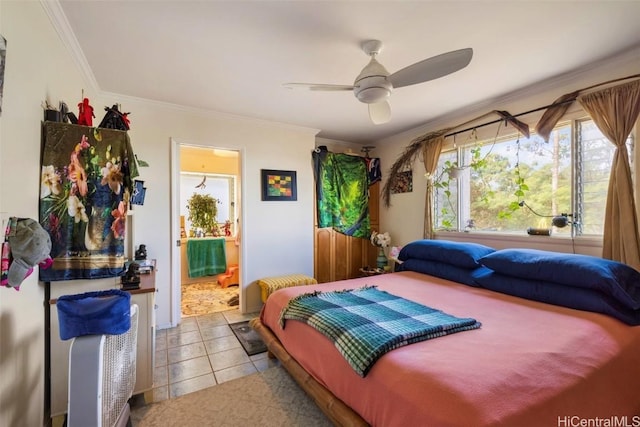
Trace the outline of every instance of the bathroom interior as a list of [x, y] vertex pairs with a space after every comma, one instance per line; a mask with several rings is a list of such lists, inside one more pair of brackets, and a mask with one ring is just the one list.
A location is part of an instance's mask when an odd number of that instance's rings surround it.
[[[180, 145], [180, 212], [181, 248], [181, 309], [183, 318], [193, 316], [238, 309], [239, 287], [239, 264], [240, 242], [238, 236], [240, 204], [240, 157], [237, 151], [186, 145]], [[216, 220], [219, 232], [214, 235], [193, 226], [189, 218], [188, 200], [194, 195], [209, 195], [218, 201]]]

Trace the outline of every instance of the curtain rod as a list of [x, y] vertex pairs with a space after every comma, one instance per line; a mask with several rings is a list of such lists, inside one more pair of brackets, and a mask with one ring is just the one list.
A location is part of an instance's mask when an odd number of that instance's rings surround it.
[[[618, 78], [597, 84], [581, 89], [576, 92], [583, 92], [601, 86], [621, 81], [640, 78], [640, 74], [634, 74], [626, 77]], [[574, 102], [576, 100], [578, 95], [576, 97], [561, 102], [557, 102], [531, 110], [511, 116], [513, 117], [517, 117], [539, 111], [553, 106], [557, 106], [565, 104]], [[501, 118], [496, 120], [450, 133], [444, 135], [445, 138], [486, 126], [498, 123], [506, 119]]]
[[[475, 126], [470, 127], [462, 130], [457, 131], [444, 135], [445, 138], [476, 129], [498, 123], [507, 120], [505, 119], [501, 118], [492, 121]], [[549, 107], [562, 105], [568, 103], [574, 102], [576, 98], [566, 100], [562, 102], [554, 103], [524, 112], [511, 116], [514, 117], [518, 117], [529, 114], [549, 108]]]

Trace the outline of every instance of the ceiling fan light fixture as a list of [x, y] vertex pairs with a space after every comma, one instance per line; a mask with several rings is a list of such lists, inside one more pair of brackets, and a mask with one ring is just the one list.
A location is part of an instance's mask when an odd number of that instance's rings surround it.
[[379, 102], [389, 97], [393, 88], [390, 82], [386, 78], [385, 76], [369, 76], [356, 81], [354, 88], [354, 93], [357, 99], [362, 102], [367, 104]]
[[390, 89], [383, 87], [379, 87], [369, 87], [364, 89], [356, 90], [356, 96], [358, 100], [364, 103], [370, 104], [379, 102], [384, 99], [389, 97], [390, 93]]
[[373, 124], [378, 125], [386, 123], [391, 119], [391, 113], [389, 103], [385, 100], [375, 103], [368, 103], [369, 116]]
[[359, 101], [369, 104], [379, 102], [387, 98], [391, 93], [393, 86], [388, 79], [389, 73], [373, 56], [368, 64], [367, 64], [356, 78], [354, 84], [354, 94]]

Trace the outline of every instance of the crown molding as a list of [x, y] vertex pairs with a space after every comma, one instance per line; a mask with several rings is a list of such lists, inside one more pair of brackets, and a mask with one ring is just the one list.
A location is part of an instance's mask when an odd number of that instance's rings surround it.
[[316, 144], [319, 145], [323, 145], [334, 144], [346, 147], [352, 146], [351, 147], [357, 146], [368, 145], [366, 144], [356, 143], [343, 140], [340, 140], [322, 137], [316, 137]]
[[80, 70], [85, 80], [92, 92], [99, 93], [100, 89], [96, 79], [80, 46], [75, 36], [58, 0], [39, 0], [42, 6], [49, 18], [53, 26], [63, 43], [67, 48]]
[[128, 102], [141, 104], [153, 107], [195, 115], [207, 118], [214, 118], [235, 121], [239, 121], [267, 127], [284, 129], [311, 135], [315, 137], [321, 130], [292, 124], [245, 116], [193, 107], [161, 101], [104, 91], [99, 91], [100, 97], [113, 102], [122, 104], [123, 100]]
[[134, 102], [177, 111], [208, 117], [214, 117], [227, 120], [249, 122], [261, 126], [273, 127], [295, 131], [314, 136], [318, 134], [321, 130], [283, 123], [213, 111], [164, 102], [114, 93], [101, 90], [89, 64], [58, 0], [39, 0], [42, 6], [63, 43], [69, 51], [90, 89], [101, 98], [113, 99], [120, 102], [124, 99]]

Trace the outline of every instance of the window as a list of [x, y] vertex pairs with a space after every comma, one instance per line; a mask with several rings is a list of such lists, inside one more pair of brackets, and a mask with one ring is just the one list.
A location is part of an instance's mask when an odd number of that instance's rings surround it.
[[[590, 118], [561, 123], [555, 128], [547, 143], [534, 133], [529, 139], [516, 134], [490, 139], [477, 139], [474, 131], [467, 142], [441, 154], [434, 182], [435, 192], [434, 198], [436, 230], [475, 231], [506, 233], [524, 233], [529, 227], [551, 229], [554, 235], [588, 234], [601, 235], [603, 231], [605, 204], [612, 159], [615, 148], [601, 133]], [[567, 213], [576, 224], [572, 227], [552, 227], [552, 217]], [[627, 146], [630, 153], [634, 150], [630, 137]]]
[[195, 193], [202, 194], [208, 194], [219, 201], [217, 205], [218, 209], [216, 218], [221, 231], [226, 221], [231, 222], [231, 231], [233, 235], [236, 215], [235, 210], [235, 177], [230, 175], [215, 174], [209, 173], [199, 174], [188, 172], [180, 172], [180, 214], [185, 220], [185, 232], [191, 231], [191, 222], [188, 220], [189, 214], [187, 207], [189, 198]]
[[434, 194], [436, 214], [436, 229], [456, 229], [460, 227], [457, 222], [458, 214], [458, 186], [456, 180], [452, 179], [445, 179], [449, 176], [442, 176], [452, 167], [458, 165], [457, 161], [458, 151], [450, 151], [448, 152], [442, 152], [439, 159], [435, 184], [436, 190]]

